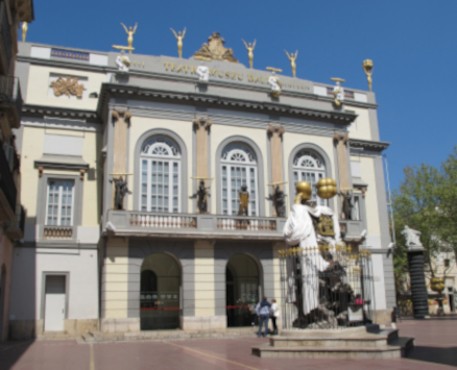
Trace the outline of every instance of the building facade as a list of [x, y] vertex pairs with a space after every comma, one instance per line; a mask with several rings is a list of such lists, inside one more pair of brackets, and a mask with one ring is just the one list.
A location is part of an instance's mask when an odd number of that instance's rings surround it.
[[33, 2], [29, 0], [0, 0], [0, 142], [1, 146], [0, 155], [0, 283], [0, 342], [7, 338], [8, 328], [13, 251], [17, 241], [22, 239], [25, 214], [20, 202], [20, 181], [19, 160], [13, 130], [20, 126], [22, 105], [21, 87], [18, 79], [15, 75], [15, 64], [17, 49], [17, 30], [21, 21], [25, 33], [27, 24], [33, 20]]
[[[376, 99], [371, 91], [347, 90], [338, 95], [332, 86], [245, 67], [224, 46], [217, 33], [190, 59], [109, 52], [98, 52], [26, 43], [21, 44], [17, 63], [25, 98], [21, 128], [17, 131], [20, 147], [23, 183], [22, 200], [27, 210], [24, 242], [15, 252], [10, 328], [14, 337], [27, 337], [60, 330], [75, 335], [91, 330], [107, 332], [134, 332], [167, 328], [188, 331], [218, 331], [228, 327], [252, 325], [251, 307], [262, 296], [282, 298], [278, 251], [285, 247], [282, 229], [294, 197], [296, 180], [315, 182], [328, 176], [337, 180], [340, 195], [330, 200], [329, 205], [338, 211], [346, 242], [356, 248], [369, 247], [374, 268], [372, 308], [376, 322], [388, 322], [395, 299], [392, 264], [386, 252], [390, 242], [382, 157], [387, 144], [379, 140]], [[271, 199], [276, 188], [286, 194], [286, 214], [280, 214]], [[351, 211], [343, 215], [344, 194], [350, 197]]]

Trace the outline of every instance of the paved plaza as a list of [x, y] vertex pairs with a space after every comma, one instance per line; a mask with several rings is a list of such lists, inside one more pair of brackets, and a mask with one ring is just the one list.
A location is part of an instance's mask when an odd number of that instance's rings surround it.
[[272, 370], [293, 369], [336, 369], [340, 370], [375, 369], [415, 369], [419, 370], [454, 369], [457, 365], [457, 316], [422, 320], [404, 320], [398, 323], [401, 336], [411, 336], [415, 338], [415, 347], [409, 354], [408, 358], [385, 360], [275, 359], [261, 358], [251, 355], [251, 347], [269, 340], [264, 338], [257, 338], [254, 333], [250, 336], [222, 339], [155, 340], [135, 342], [117, 342], [83, 343], [72, 340], [41, 340], [30, 342], [9, 342], [0, 345], [0, 370], [33, 370], [37, 369], [56, 370], [99, 370], [103, 369], [116, 370], [159, 369], [171, 370], [175, 369], [196, 370], [214, 369], [239, 370], [247, 370], [268, 369]]

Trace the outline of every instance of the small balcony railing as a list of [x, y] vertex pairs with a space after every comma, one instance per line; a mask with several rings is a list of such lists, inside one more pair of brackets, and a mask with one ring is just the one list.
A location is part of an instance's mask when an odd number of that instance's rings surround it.
[[108, 210], [102, 227], [102, 231], [121, 236], [152, 236], [171, 236], [184, 238], [193, 237], [199, 237], [208, 238], [208, 234], [213, 238], [237, 238], [248, 237], [258, 239], [281, 239], [285, 219], [269, 217], [242, 217], [225, 215], [199, 214], [161, 213], [119, 210]]
[[64, 226], [44, 225], [42, 229], [42, 237], [43, 239], [52, 240], [69, 240], [73, 238], [73, 227], [71, 226]]

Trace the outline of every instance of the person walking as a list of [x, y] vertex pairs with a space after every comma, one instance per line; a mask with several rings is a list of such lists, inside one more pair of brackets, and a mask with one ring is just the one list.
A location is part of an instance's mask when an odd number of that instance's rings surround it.
[[[259, 320], [259, 326], [257, 334], [258, 337], [262, 336], [266, 336], [268, 335], [268, 331], [270, 312], [271, 305], [268, 301], [266, 297], [263, 297], [261, 301], [257, 304], [256, 308], [256, 312], [258, 316]], [[264, 329], [264, 332], [261, 331]]]
[[270, 317], [272, 321], [273, 329], [272, 335], [277, 335], [278, 333], [277, 323], [277, 319], [279, 316], [279, 306], [274, 298], [272, 301], [270, 309]]

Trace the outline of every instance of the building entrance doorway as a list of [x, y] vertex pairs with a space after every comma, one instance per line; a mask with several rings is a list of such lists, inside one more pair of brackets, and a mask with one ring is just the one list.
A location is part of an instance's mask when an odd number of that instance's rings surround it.
[[66, 312], [66, 275], [47, 275], [45, 279], [45, 296], [44, 319], [44, 332], [55, 331], [64, 331], [64, 323]]
[[238, 327], [256, 325], [256, 320], [255, 307], [259, 299], [260, 283], [259, 268], [256, 262], [252, 257], [241, 254], [231, 257], [226, 268], [226, 305], [227, 327]]
[[159, 253], [148, 256], [144, 260], [141, 269], [140, 294], [140, 320], [141, 330], [175, 329], [179, 328], [181, 307], [180, 301], [181, 293], [181, 268], [174, 258], [164, 253]]

